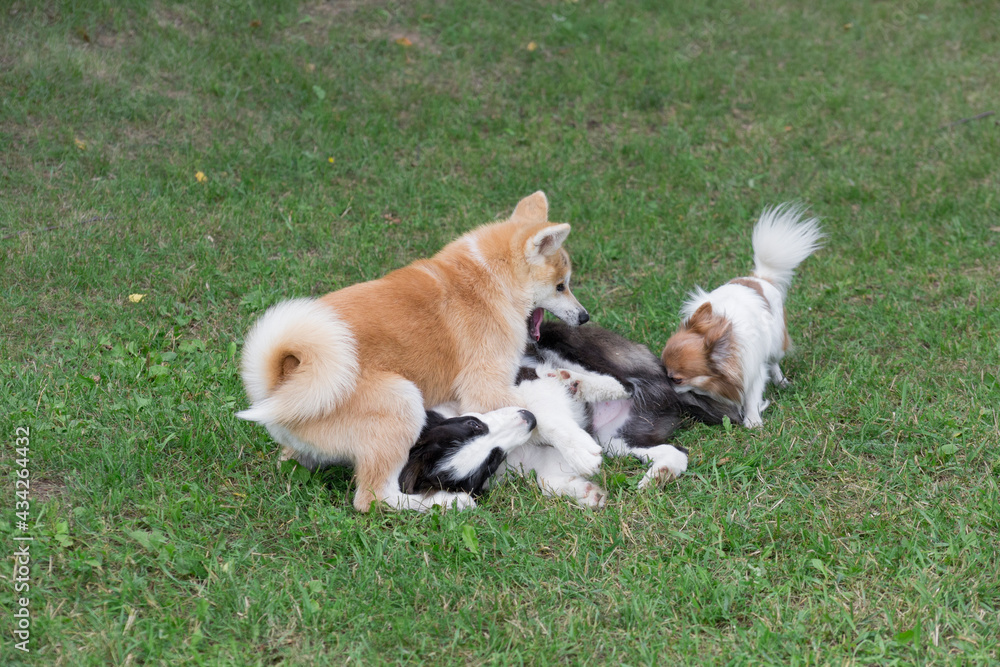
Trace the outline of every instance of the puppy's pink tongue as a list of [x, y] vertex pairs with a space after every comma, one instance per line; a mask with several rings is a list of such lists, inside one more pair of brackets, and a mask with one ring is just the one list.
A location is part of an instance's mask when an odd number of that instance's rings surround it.
[[540, 339], [540, 328], [544, 314], [544, 309], [538, 308], [532, 312], [530, 321], [531, 327], [531, 335], [537, 343]]

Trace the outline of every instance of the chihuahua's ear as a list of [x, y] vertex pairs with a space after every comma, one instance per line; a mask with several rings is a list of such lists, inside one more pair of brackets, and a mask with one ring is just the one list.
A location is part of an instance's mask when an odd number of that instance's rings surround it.
[[731, 322], [724, 320], [719, 320], [715, 324], [711, 325], [705, 333], [703, 338], [706, 352], [713, 363], [718, 365], [724, 362], [734, 353], [733, 336], [733, 328]]
[[713, 318], [712, 304], [706, 301], [696, 310], [687, 321], [686, 326], [689, 330], [702, 335], [706, 333], [712, 324]]
[[542, 258], [553, 254], [559, 250], [571, 231], [571, 227], [568, 223], [551, 224], [538, 232], [527, 241], [525, 249], [526, 259], [530, 261], [538, 261]]
[[547, 198], [544, 192], [540, 190], [522, 199], [517, 205], [510, 219], [524, 223], [543, 223], [548, 221], [548, 203]]

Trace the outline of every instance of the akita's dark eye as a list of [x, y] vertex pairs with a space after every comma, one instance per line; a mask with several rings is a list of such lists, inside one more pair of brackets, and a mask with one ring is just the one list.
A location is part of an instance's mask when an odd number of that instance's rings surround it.
[[557, 284], [556, 289], [559, 292], [564, 292], [566, 288], [565, 283], [561, 283]]
[[483, 427], [482, 423], [474, 419], [470, 419], [466, 421], [466, 426], [475, 431], [482, 431]]

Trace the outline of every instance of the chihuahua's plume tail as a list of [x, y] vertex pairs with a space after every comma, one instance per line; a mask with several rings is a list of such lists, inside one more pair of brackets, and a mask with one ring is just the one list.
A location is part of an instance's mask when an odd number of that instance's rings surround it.
[[808, 217], [806, 208], [800, 205], [787, 203], [768, 208], [763, 211], [753, 231], [752, 238], [755, 266], [754, 275], [772, 283], [780, 290], [783, 296], [787, 294], [795, 268], [814, 252], [822, 246], [823, 233], [816, 218]]

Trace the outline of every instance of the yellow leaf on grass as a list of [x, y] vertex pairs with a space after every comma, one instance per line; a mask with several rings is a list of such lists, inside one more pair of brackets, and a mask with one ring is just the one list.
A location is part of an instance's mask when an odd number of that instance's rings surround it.
[[535, 41], [530, 41], [526, 47], [529, 52], [533, 52], [534, 51], [538, 48], [538, 46]]
[[207, 178], [207, 177], [202, 171], [198, 171], [195, 175], [196, 180], [200, 183], [206, 182]]
[[139, 303], [145, 296], [145, 294], [140, 294], [136, 293], [128, 295], [128, 300], [133, 303]]
[[86, 142], [78, 138], [75, 138], [74, 140], [76, 147], [80, 150], [86, 150], [87, 145]]
[[399, 45], [404, 47], [408, 47], [412, 46], [412, 41], [404, 36], [405, 37], [400, 37], [395, 40], [395, 43]]

